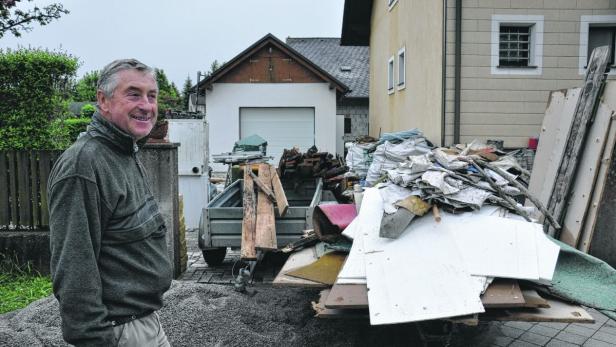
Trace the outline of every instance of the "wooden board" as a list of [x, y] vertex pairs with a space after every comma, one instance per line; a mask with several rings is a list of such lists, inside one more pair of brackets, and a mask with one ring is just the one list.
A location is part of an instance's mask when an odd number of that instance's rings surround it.
[[6, 157], [6, 152], [0, 150], [0, 187], [2, 187], [0, 190], [0, 227], [4, 227], [10, 225], [9, 199], [9, 192], [7, 188], [5, 188], [9, 186], [9, 176]]
[[364, 284], [334, 284], [331, 289], [324, 303], [326, 308], [339, 309], [368, 309], [368, 301], [367, 286]]
[[481, 320], [513, 321], [542, 322], [584, 323], [594, 323], [593, 317], [579, 305], [570, 304], [556, 299], [547, 299], [550, 308], [530, 308], [500, 309], [491, 310], [480, 316]]
[[331, 252], [323, 255], [317, 260], [311, 264], [294, 269], [286, 273], [286, 275], [299, 278], [317, 282], [329, 285], [333, 285], [346, 257], [346, 254], [338, 252]]
[[41, 151], [39, 155], [40, 184], [41, 212], [41, 226], [49, 226], [48, 203], [48, 198], [47, 194], [48, 182], [52, 165], [52, 160], [56, 160], [57, 156], [55, 156], [53, 152], [49, 151]]
[[291, 254], [272, 283], [273, 286], [308, 287], [312, 287], [323, 288], [328, 286], [324, 284], [317, 282], [294, 277], [286, 275], [289, 272], [300, 267], [308, 265], [316, 261], [317, 260], [315, 247], [313, 246]]
[[32, 223], [33, 227], [40, 226], [40, 214], [39, 191], [39, 177], [37, 151], [30, 151], [30, 169], [31, 179], [30, 183], [31, 191], [30, 190], [31, 196], [30, 196], [32, 204]]
[[517, 280], [509, 279], [495, 279], [488, 287], [484, 294], [481, 297], [481, 301], [485, 308], [500, 308], [521, 307], [525, 307], [525, 300]]
[[19, 196], [18, 198], [19, 204], [19, 225], [21, 226], [28, 227], [32, 225], [31, 186], [30, 188], [31, 180], [30, 173], [29, 152], [25, 151], [17, 151], [18, 192]]
[[[275, 225], [275, 219], [273, 203], [266, 195], [263, 191], [259, 191], [257, 199], [257, 209], [255, 246], [257, 249], [268, 250], [272, 250], [277, 249], [277, 243]], [[263, 163], [259, 165], [259, 179], [271, 190], [271, 185], [270, 168], [269, 164]]]
[[[597, 221], [597, 215], [600, 203], [602, 200], [606, 185], [610, 167], [612, 163], [612, 159], [616, 142], [616, 120], [612, 119], [608, 135], [603, 152], [601, 157], [601, 161], [591, 198], [581, 232], [580, 238], [578, 242], [577, 248], [584, 252], [588, 252]], [[609, 81], [606, 85], [602, 102], [612, 109], [616, 108], [616, 83]]]
[[598, 172], [600, 168], [602, 155], [607, 141], [612, 115], [615, 111], [601, 101], [591, 126], [583, 153], [579, 163], [568, 204], [561, 232], [560, 240], [568, 244], [573, 247], [577, 247], [589, 203], [593, 190]]
[[285, 216], [289, 206], [284, 190], [276, 169], [272, 166], [270, 167], [271, 173], [271, 182], [274, 194], [276, 198], [276, 203], [278, 211], [280, 218]]
[[341, 318], [348, 319], [352, 318], [359, 319], [364, 319], [368, 318], [368, 310], [366, 309], [353, 310], [343, 309], [333, 309], [325, 307], [325, 302], [326, 298], [330, 296], [330, 289], [325, 289], [320, 292], [319, 302], [312, 302], [312, 307], [316, 314], [314, 315], [318, 318]]
[[525, 302], [523, 307], [532, 308], [549, 308], [550, 306], [548, 301], [539, 295], [537, 291], [533, 289], [521, 289]]
[[7, 151], [8, 158], [9, 164], [8, 163], [9, 171], [9, 186], [11, 198], [11, 202], [10, 206], [11, 210], [11, 221], [14, 225], [18, 224], [18, 195], [17, 176], [16, 159], [16, 155], [17, 151]]
[[257, 255], [255, 247], [256, 217], [256, 200], [253, 179], [249, 173], [249, 169], [245, 168], [244, 167], [243, 206], [242, 237], [241, 244], [241, 259], [248, 260], [257, 260]]
[[[535, 156], [533, 166], [533, 171], [530, 180], [528, 190], [534, 196], [545, 206], [547, 206], [553, 187], [555, 178], [560, 162], [571, 125], [576, 105], [578, 101], [581, 88], [571, 88], [573, 89], [555, 91], [551, 92], [543, 120], [538, 147]], [[532, 206], [531, 202], [527, 201], [526, 206]]]
[[[569, 196], [575, 179], [575, 174], [581, 159], [582, 150], [585, 145], [590, 122], [592, 122], [593, 115], [601, 87], [609, 56], [609, 46], [602, 46], [594, 49], [589, 60], [588, 67], [580, 97], [575, 112], [563, 155], [555, 180], [554, 187], [550, 196], [547, 208], [558, 222], [563, 221]], [[559, 233], [549, 226], [547, 222], [543, 222], [550, 234], [559, 237]]]

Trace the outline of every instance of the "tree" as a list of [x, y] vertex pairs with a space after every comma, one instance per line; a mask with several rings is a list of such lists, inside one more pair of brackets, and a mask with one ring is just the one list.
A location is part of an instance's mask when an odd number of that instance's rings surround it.
[[162, 69], [155, 68], [155, 73], [159, 91], [158, 98], [158, 107], [159, 117], [164, 120], [167, 110], [177, 109], [181, 109], [181, 99], [180, 94], [176, 87], [173, 83], [169, 83], [169, 81], [166, 75]]
[[73, 97], [75, 101], [96, 101], [96, 97], [97, 85], [100, 74], [99, 70], [95, 70], [85, 74], [82, 78], [78, 80], [74, 88]]
[[[54, 3], [44, 7], [42, 9], [36, 6], [30, 10], [22, 10], [17, 8], [18, 3], [23, 0], [0, 0], [0, 39], [8, 32], [12, 33], [16, 37], [20, 37], [22, 32], [28, 32], [32, 30], [31, 23], [36, 22], [42, 26], [48, 24], [54, 20], [60, 18], [61, 15], [70, 13], [64, 8], [62, 4]], [[30, 2], [34, 0], [26, 0]]]
[[79, 64], [77, 58], [60, 52], [53, 52], [37, 49], [20, 49], [15, 51], [7, 50], [0, 50], [0, 150], [13, 149], [47, 149], [62, 148], [63, 144], [59, 142], [63, 137], [62, 132], [56, 125], [60, 124], [55, 119], [62, 120], [68, 112], [68, 104], [72, 83]]
[[182, 109], [186, 111], [187, 109], [188, 111], [188, 105], [191, 92], [192, 85], [192, 81], [188, 75], [184, 83], [182, 93]]

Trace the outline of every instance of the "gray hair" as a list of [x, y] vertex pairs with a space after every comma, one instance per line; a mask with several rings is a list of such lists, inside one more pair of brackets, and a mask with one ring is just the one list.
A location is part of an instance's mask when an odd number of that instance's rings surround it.
[[97, 89], [102, 91], [107, 97], [111, 97], [117, 86], [118, 82], [117, 76], [119, 72], [126, 70], [135, 70], [146, 74], [150, 74], [156, 82], [155, 70], [135, 59], [119, 59], [110, 63], [104, 67], [100, 74], [97, 85]]

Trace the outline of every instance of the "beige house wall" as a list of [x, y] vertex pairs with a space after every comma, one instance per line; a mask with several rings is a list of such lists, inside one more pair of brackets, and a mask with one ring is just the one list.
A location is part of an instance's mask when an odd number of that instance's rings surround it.
[[[375, 0], [372, 8], [370, 47], [370, 120], [369, 131], [371, 135], [376, 137], [380, 133], [405, 130], [416, 127], [421, 129], [429, 140], [438, 145], [441, 141], [442, 109], [442, 64], [443, 2], [436, 0], [397, 0], [390, 10], [387, 0]], [[405, 47], [406, 85], [404, 89], [399, 90], [397, 86], [398, 62], [397, 54], [401, 47]], [[393, 93], [388, 94], [387, 83], [387, 65], [391, 56], [395, 57], [395, 84]]]
[[[461, 117], [460, 142], [469, 142], [476, 138], [480, 140], [493, 139], [503, 139], [506, 147], [526, 147], [529, 137], [539, 135], [549, 91], [580, 86], [585, 75], [579, 70], [582, 21], [583, 16], [616, 16], [616, 1], [600, 0], [464, 0], [462, 19]], [[541, 73], [536, 75], [512, 75], [494, 74], [491, 66], [492, 20], [494, 15], [543, 15], [543, 52]], [[453, 144], [454, 102], [455, 0], [447, 0], [447, 54], [446, 105], [446, 132], [445, 145]]]

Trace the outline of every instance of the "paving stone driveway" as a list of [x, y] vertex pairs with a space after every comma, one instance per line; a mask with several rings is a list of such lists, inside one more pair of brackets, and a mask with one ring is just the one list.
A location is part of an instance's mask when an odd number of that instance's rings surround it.
[[[534, 347], [538, 346], [559, 347], [578, 346], [599, 347], [616, 346], [616, 321], [609, 319], [604, 315], [593, 309], [586, 309], [595, 319], [595, 324], [559, 323], [500, 322], [489, 322], [480, 327], [489, 336], [480, 336], [481, 345], [505, 347]], [[186, 232], [188, 247], [188, 270], [181, 276], [180, 280], [193, 281], [201, 283], [231, 284], [233, 280], [232, 272], [237, 275], [237, 269], [232, 268], [239, 258], [239, 251], [228, 251], [222, 267], [210, 268], [205, 264], [201, 252], [197, 246], [197, 231]], [[279, 263], [267, 264], [265, 268], [258, 271], [255, 276], [257, 282], [266, 284], [272, 281], [280, 267]]]

